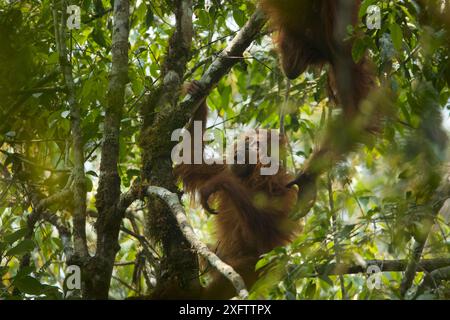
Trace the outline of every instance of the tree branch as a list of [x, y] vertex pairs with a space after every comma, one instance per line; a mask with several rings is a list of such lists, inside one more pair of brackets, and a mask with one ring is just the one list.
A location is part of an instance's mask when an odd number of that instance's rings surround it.
[[88, 17], [84, 19], [82, 19], [82, 23], [84, 24], [88, 24], [96, 20], [97, 19], [101, 18], [110, 13], [113, 12], [113, 8], [110, 8], [106, 9], [102, 12], [97, 13]]
[[129, 190], [121, 194], [117, 205], [117, 210], [120, 212], [126, 212], [126, 211], [132, 204], [134, 202], [142, 197], [142, 193], [143, 187], [138, 183], [133, 183]]
[[63, 92], [67, 92], [66, 88], [65, 87], [57, 86], [55, 87], [38, 87], [29, 89], [25, 89], [14, 92], [15, 94], [22, 95], [30, 95], [38, 93], [50, 93]]
[[[409, 262], [408, 260], [368, 260], [363, 264], [356, 265], [340, 263], [338, 264], [334, 263], [332, 264], [320, 265], [315, 268], [316, 273], [308, 276], [310, 277], [314, 277], [318, 275], [342, 275], [351, 274], [366, 273], [369, 266], [378, 266], [382, 272], [403, 272], [407, 266]], [[436, 259], [430, 259], [422, 260], [417, 263], [417, 270], [425, 272], [431, 272], [435, 270], [450, 266], [450, 258], [440, 258]]]
[[[42, 219], [46, 219], [49, 215], [47, 208], [56, 203], [63, 203], [67, 202], [67, 198], [72, 195], [72, 191], [68, 189], [70, 185], [70, 178], [69, 182], [63, 190], [56, 194], [43, 199], [43, 195], [30, 183], [28, 185], [28, 195], [33, 206], [33, 210], [27, 218], [27, 231], [25, 235], [25, 239], [31, 239], [33, 236], [35, 226], [38, 221]], [[68, 228], [66, 231], [60, 234], [68, 261], [73, 255], [73, 249], [69, 249], [72, 245], [70, 232]], [[31, 256], [28, 252], [21, 259], [20, 266], [22, 268], [29, 265]], [[56, 221], [54, 217], [51, 221]]]
[[40, 200], [35, 208], [35, 211], [40, 212], [41, 212], [45, 209], [49, 208], [52, 204], [57, 203], [63, 203], [69, 199], [73, 194], [72, 190], [66, 188], [55, 194], [41, 200]]
[[96, 223], [97, 237], [97, 250], [94, 258], [88, 269], [91, 277], [86, 277], [84, 296], [89, 299], [108, 299], [110, 284], [116, 254], [120, 249], [118, 239], [120, 228], [125, 211], [119, 211], [118, 205], [121, 192], [120, 190], [121, 182], [118, 171], [120, 140], [120, 128], [125, 100], [125, 87], [128, 81], [128, 48], [130, 5], [129, 0], [114, 0], [114, 6], [112, 36], [112, 62], [107, 94], [107, 105], [105, 109], [105, 115], [101, 155], [99, 183], [96, 198], [96, 204], [98, 215]]
[[416, 293], [415, 298], [416, 298], [423, 293], [428, 289], [432, 288], [436, 288], [439, 284], [440, 282], [450, 280], [450, 266], [446, 266], [448, 267], [439, 268], [434, 270], [426, 275], [424, 279], [418, 289]]
[[192, 246], [196, 252], [208, 260], [211, 265], [215, 268], [225, 277], [230, 281], [236, 290], [237, 294], [240, 298], [244, 299], [248, 296], [248, 292], [241, 276], [230, 266], [224, 263], [218, 256], [208, 249], [208, 247], [197, 238], [192, 228], [188, 223], [186, 215], [182, 206], [180, 203], [177, 195], [163, 188], [157, 187], [150, 187], [146, 189], [148, 195], [156, 195], [164, 201], [168, 205], [178, 224], [183, 234]]
[[74, 250], [72, 245], [71, 232], [70, 230], [57, 215], [48, 211], [44, 211], [42, 214], [42, 218], [46, 221], [54, 226], [57, 230], [63, 246], [63, 250], [65, 254], [67, 263], [69, 264], [73, 256]]
[[243, 54], [254, 40], [260, 35], [261, 30], [267, 21], [265, 14], [260, 10], [258, 9], [230, 43], [224, 51], [220, 53], [218, 57], [213, 62], [199, 81], [200, 84], [204, 90], [201, 94], [194, 96], [188, 95], [179, 106], [179, 111], [185, 114], [187, 122], [198, 107], [200, 103], [226, 74], [228, 74], [233, 66], [241, 60], [239, 58], [243, 57]]
[[120, 187], [121, 183], [118, 171], [120, 126], [125, 98], [125, 87], [128, 80], [128, 48], [129, 26], [129, 0], [116, 0], [114, 3], [114, 12], [112, 40], [112, 62], [109, 85], [107, 95], [107, 104], [105, 112], [105, 116], [103, 138], [101, 153], [100, 174], [98, 191], [96, 197], [96, 206], [98, 210], [97, 231], [97, 254], [102, 255], [113, 245], [117, 248], [117, 238], [119, 229], [123, 215], [116, 215], [117, 204], [120, 197]]

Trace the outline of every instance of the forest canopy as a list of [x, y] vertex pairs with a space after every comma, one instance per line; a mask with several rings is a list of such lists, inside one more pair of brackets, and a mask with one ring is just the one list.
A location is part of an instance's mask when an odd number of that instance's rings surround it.
[[[288, 80], [283, 69], [274, 28], [256, 0], [0, 0], [0, 299], [107, 299], [148, 298], [177, 288], [177, 297], [189, 297], [189, 293], [211, 284], [210, 270], [228, 270], [215, 246], [217, 216], [210, 214], [190, 195], [183, 193], [183, 185], [173, 174], [172, 150], [178, 142], [171, 139], [173, 131], [187, 126], [204, 100], [209, 110], [206, 127], [218, 130], [223, 139], [252, 129], [281, 131], [288, 140], [282, 163], [294, 178], [312, 164], [323, 140], [332, 132], [332, 147], [339, 150], [339, 157], [330, 157], [314, 183], [303, 181], [311, 196], [291, 214], [302, 230], [288, 244], [276, 247], [258, 257], [254, 264], [259, 276], [254, 285], [246, 287], [237, 270], [232, 270], [227, 281], [242, 299], [450, 299], [450, 195], [448, 135], [450, 128], [450, 4], [448, 0], [362, 0], [357, 13], [357, 24], [345, 26], [346, 37], [352, 39], [351, 54], [352, 64], [370, 58], [378, 87], [363, 106], [356, 127], [346, 121], [345, 110], [333, 96], [333, 81], [340, 83], [343, 77], [333, 79], [330, 65], [312, 66], [295, 79]], [[201, 87], [197, 93], [186, 92], [186, 84], [197, 80]], [[360, 122], [377, 127], [368, 133], [357, 129]]]

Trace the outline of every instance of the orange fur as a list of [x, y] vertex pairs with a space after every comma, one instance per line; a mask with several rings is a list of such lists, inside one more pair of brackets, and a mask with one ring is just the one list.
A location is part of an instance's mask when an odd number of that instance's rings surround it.
[[338, 100], [347, 116], [352, 117], [357, 113], [360, 103], [368, 94], [370, 90], [374, 85], [374, 77], [369, 60], [365, 57], [358, 63], [353, 62], [351, 49], [353, 42], [346, 39], [345, 26], [340, 24], [340, 14], [344, 11], [351, 10], [347, 21], [355, 26], [357, 22], [358, 12], [361, 1], [337, 0], [260, 0], [261, 6], [267, 13], [272, 26], [275, 30], [277, 35], [275, 40], [279, 51], [282, 67], [287, 77], [291, 79], [297, 78], [301, 74], [310, 66], [330, 64], [332, 81], [335, 85]]
[[[341, 106], [343, 111], [343, 119], [348, 126], [361, 114], [361, 104], [375, 86], [375, 78], [369, 58], [365, 56], [358, 62], [353, 61], [352, 53], [353, 39], [348, 39], [347, 26], [351, 24], [355, 26], [358, 21], [358, 16], [361, 0], [260, 0], [261, 7], [268, 15], [272, 26], [276, 32], [276, 41], [280, 57], [282, 68], [288, 78], [293, 79], [300, 75], [310, 66], [321, 66], [327, 63], [330, 67], [329, 78], [330, 98]], [[350, 143], [346, 149], [340, 150], [334, 147], [333, 142], [337, 133], [334, 129], [330, 129], [325, 136], [323, 142], [312, 155], [305, 167], [303, 173], [288, 185], [297, 184], [300, 188], [299, 203], [312, 203], [315, 198], [315, 181], [327, 166], [320, 163], [333, 163], [342, 159], [345, 153], [352, 149], [354, 143]], [[361, 128], [361, 134], [379, 131], [380, 114], [377, 109], [371, 117], [370, 121]], [[309, 211], [310, 207], [306, 206], [301, 210], [304, 215]], [[347, 137], [350, 141], [354, 141], [354, 137]]]

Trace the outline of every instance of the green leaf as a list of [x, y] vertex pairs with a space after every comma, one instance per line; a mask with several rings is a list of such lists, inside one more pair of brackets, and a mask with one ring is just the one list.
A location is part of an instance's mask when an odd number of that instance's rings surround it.
[[33, 241], [29, 239], [26, 239], [21, 242], [14, 247], [9, 250], [6, 254], [8, 256], [20, 256], [27, 253], [32, 251], [35, 247], [35, 245]]
[[38, 295], [43, 294], [45, 290], [45, 286], [41, 284], [38, 280], [30, 276], [22, 276], [24, 277], [17, 278], [14, 280], [13, 285], [22, 292], [28, 294], [34, 295]]
[[349, 225], [345, 225], [341, 231], [340, 230], [339, 235], [342, 239], [346, 239], [354, 229], [357, 225], [355, 224], [347, 224]]
[[25, 276], [27, 276], [36, 271], [34, 267], [32, 266], [27, 266], [19, 269], [19, 270], [15, 276], [15, 278], [21, 278]]
[[334, 286], [333, 282], [329, 276], [327, 275], [320, 275], [319, 278], [321, 280], [328, 284], [331, 288], [332, 287]]
[[100, 28], [94, 28], [94, 29], [91, 35], [92, 39], [99, 45], [104, 48], [105, 48], [109, 45], [108, 44], [103, 33]]
[[238, 9], [234, 9], [236, 10], [233, 10], [233, 17], [238, 26], [241, 27], [246, 23], [246, 19], [245, 14], [242, 10]]
[[357, 39], [354, 44], [352, 48], [352, 57], [355, 62], [358, 62], [363, 58], [366, 51], [366, 46], [365, 42], [361, 39]]
[[146, 6], [147, 7], [145, 19], [145, 25], [148, 27], [146, 28], [151, 27], [154, 21], [154, 15], [153, 10], [150, 4]]
[[257, 271], [269, 264], [270, 261], [271, 260], [266, 257], [265, 257], [261, 259], [257, 262], [255, 269]]
[[86, 183], [86, 190], [87, 192], [91, 192], [93, 189], [93, 184], [92, 180], [88, 177], [86, 175], [85, 179]]
[[316, 292], [316, 285], [315, 281], [310, 281], [308, 284], [305, 294], [306, 298], [311, 299], [313, 299]]

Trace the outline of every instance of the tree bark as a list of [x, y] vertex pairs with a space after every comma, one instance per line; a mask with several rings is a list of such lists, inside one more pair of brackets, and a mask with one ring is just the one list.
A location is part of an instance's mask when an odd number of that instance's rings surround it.
[[68, 54], [66, 44], [66, 14], [67, 2], [63, 0], [61, 11], [61, 21], [58, 23], [56, 6], [54, 4], [53, 13], [56, 43], [60, 64], [68, 94], [68, 102], [70, 110], [70, 116], [72, 136], [73, 158], [74, 167], [72, 172], [73, 184], [73, 197], [74, 203], [73, 208], [73, 231], [75, 255], [82, 259], [88, 257], [88, 252], [86, 238], [86, 185], [84, 165], [84, 147], [81, 124], [81, 112], [76, 97], [75, 85], [72, 72], [72, 65], [68, 58]]
[[129, 8], [129, 0], [115, 0], [114, 5], [112, 39], [112, 63], [107, 98], [101, 156], [99, 184], [96, 199], [96, 205], [98, 212], [98, 216], [96, 224], [97, 234], [97, 250], [95, 255], [88, 263], [83, 278], [85, 286], [83, 292], [86, 299], [107, 299], [116, 255], [120, 248], [118, 241], [119, 232], [125, 210], [119, 206], [121, 182], [118, 171], [120, 126], [125, 99], [125, 87], [128, 81], [128, 66]]
[[[162, 187], [174, 193], [177, 189], [172, 174], [171, 150], [173, 146], [171, 139], [172, 131], [181, 126], [179, 121], [180, 115], [176, 109], [179, 98], [183, 77], [186, 71], [186, 65], [190, 58], [193, 33], [192, 13], [192, 0], [173, 0], [176, 22], [175, 30], [172, 35], [162, 69], [162, 84], [146, 97], [142, 110], [142, 114], [144, 121], [141, 133], [141, 142], [143, 162], [142, 177], [145, 182], [149, 184]], [[164, 292], [171, 288], [179, 288], [180, 292], [188, 292], [198, 287], [198, 262], [195, 254], [179, 229], [175, 220], [166, 204], [155, 196], [150, 196], [148, 202], [148, 210], [145, 223], [146, 236], [154, 242], [160, 244], [163, 253], [160, 263], [161, 275], [157, 281], [155, 292]]]

